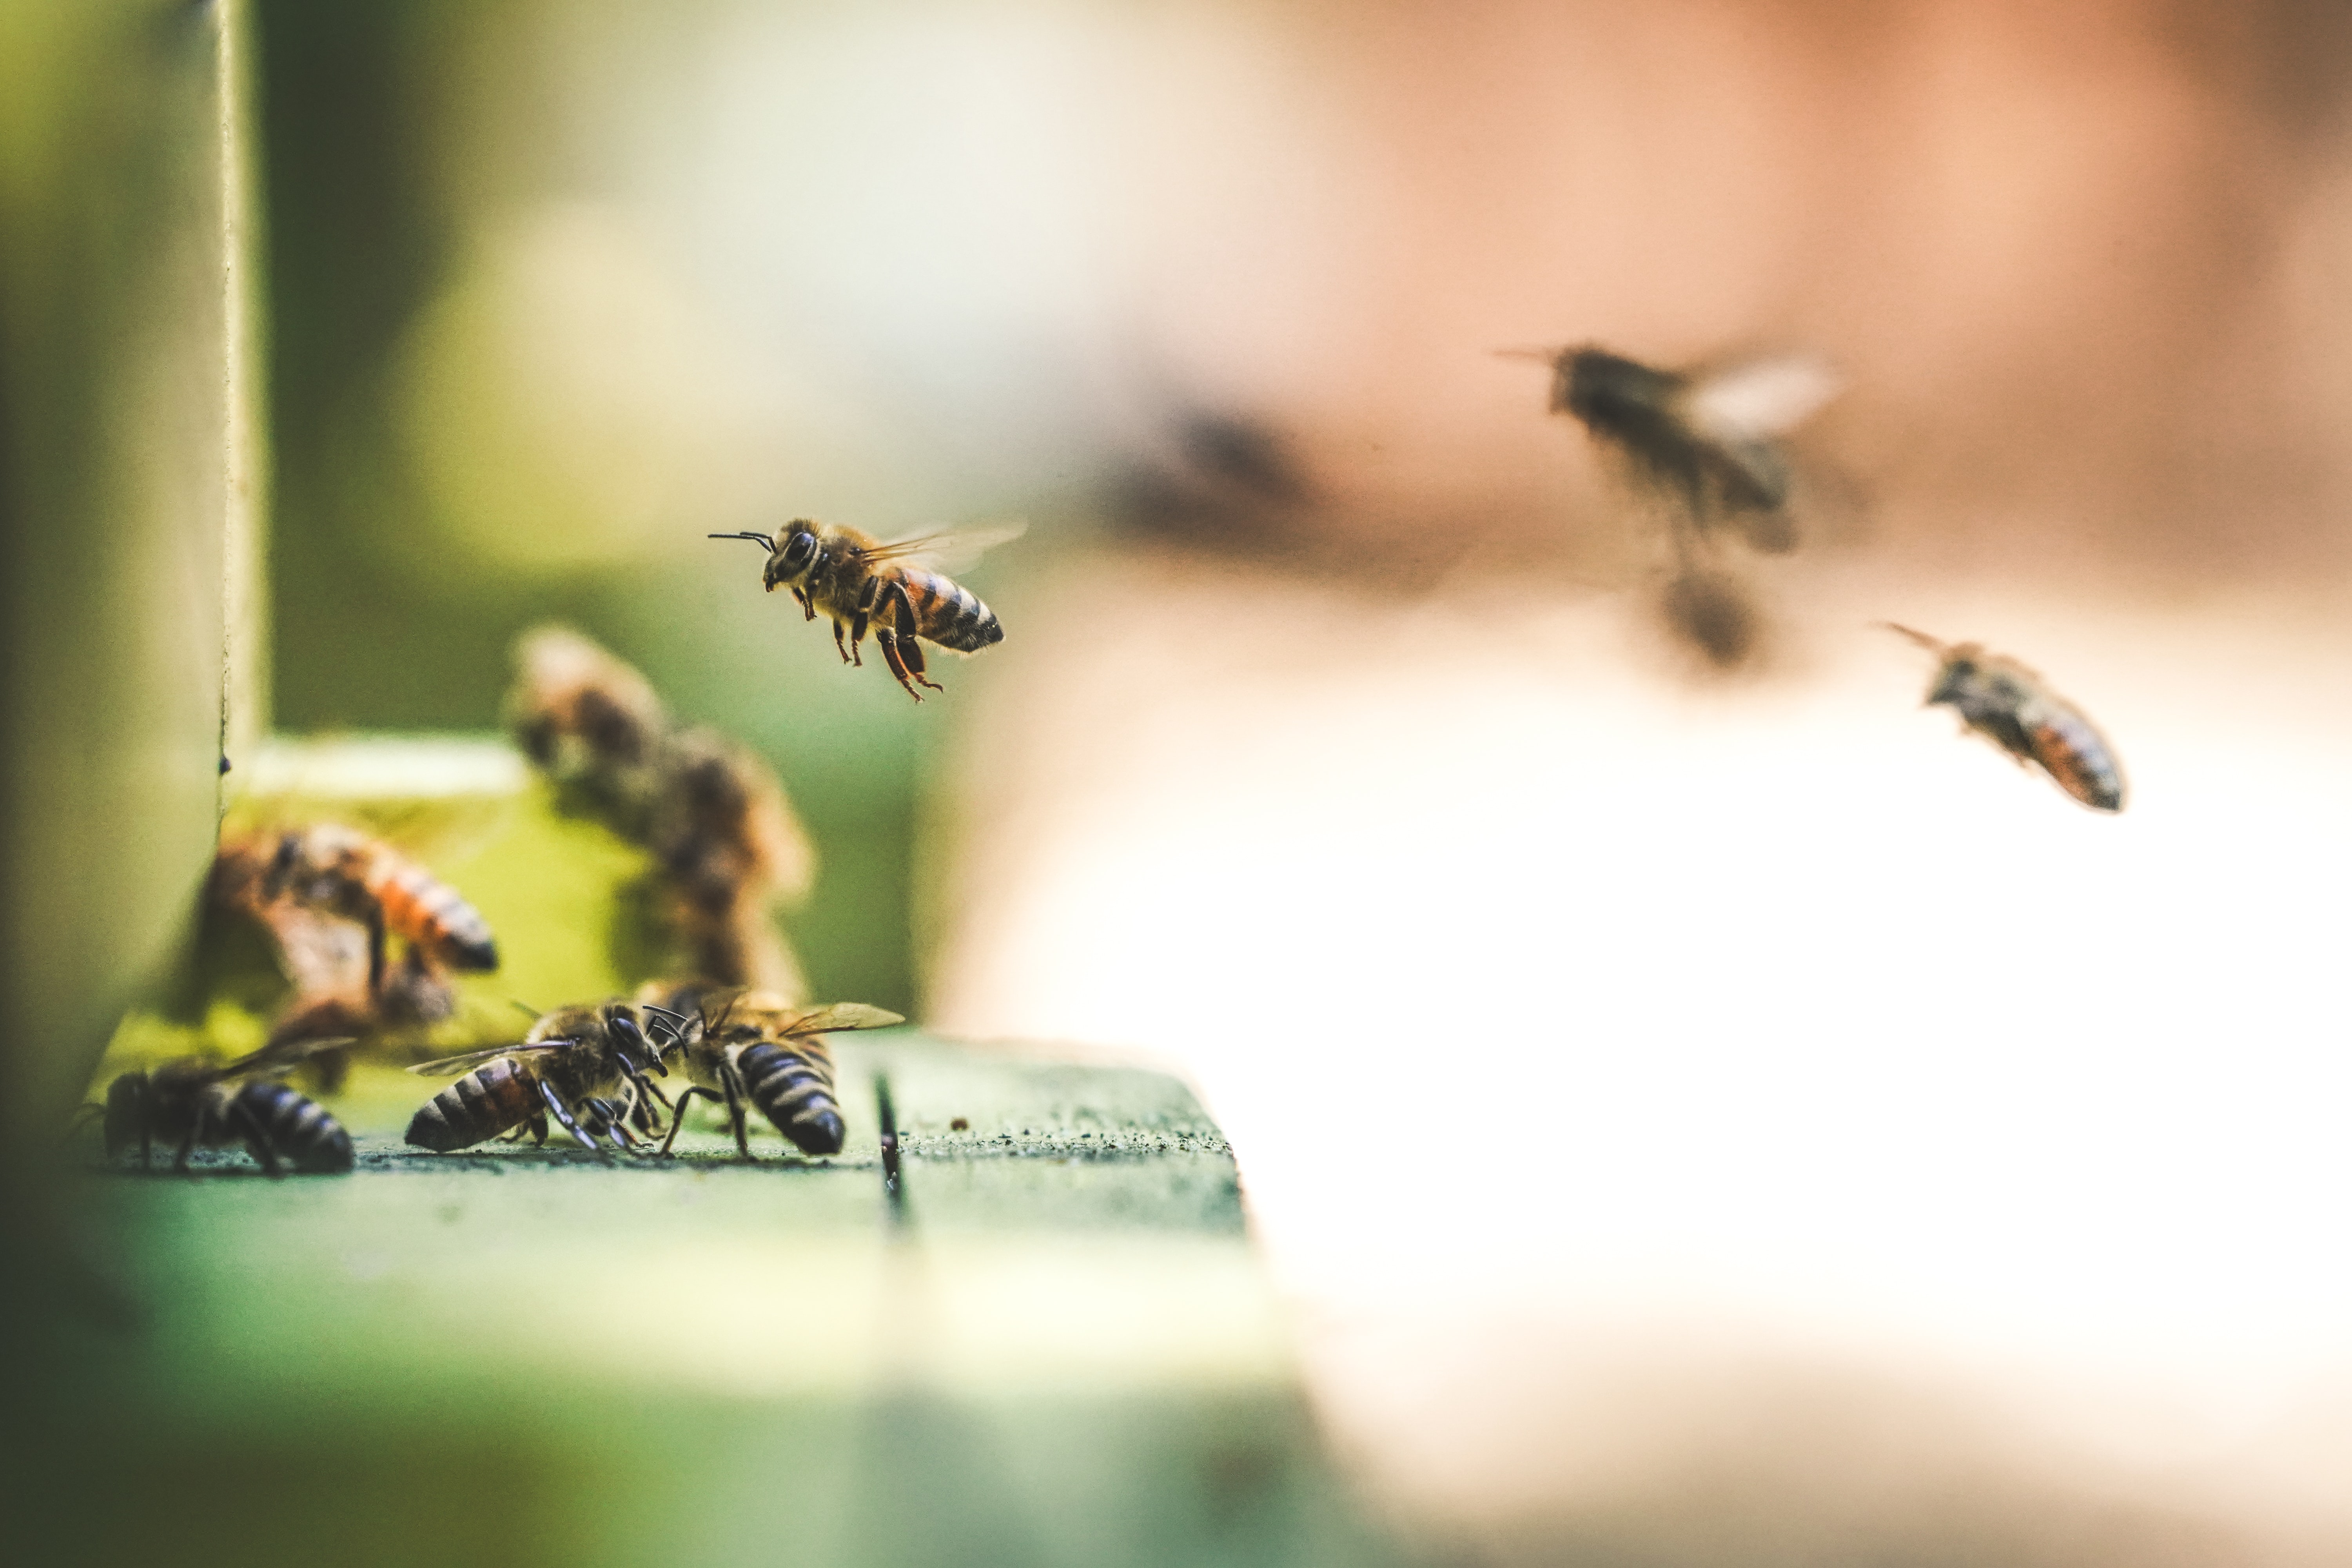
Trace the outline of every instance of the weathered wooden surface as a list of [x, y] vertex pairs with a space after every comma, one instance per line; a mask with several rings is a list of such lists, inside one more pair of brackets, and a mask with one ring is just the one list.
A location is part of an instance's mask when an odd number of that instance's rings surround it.
[[[1385, 1555], [1328, 1470], [1298, 1391], [1283, 1324], [1246, 1234], [1235, 1165], [1223, 1138], [1183, 1085], [1159, 1073], [981, 1053], [901, 1032], [837, 1042], [851, 1139], [840, 1158], [803, 1160], [763, 1129], [747, 1165], [715, 1123], [689, 1132], [672, 1162], [504, 1147], [449, 1157], [404, 1149], [398, 1130], [436, 1082], [374, 1068], [339, 1102], [361, 1140], [361, 1168], [347, 1177], [263, 1179], [241, 1152], [204, 1156], [194, 1177], [134, 1173], [79, 1145], [79, 1183], [113, 1235], [142, 1326], [116, 1336], [85, 1330], [87, 1426], [68, 1437], [106, 1457], [91, 1479], [131, 1470], [156, 1506], [89, 1513], [86, 1542], [101, 1560], [268, 1561], [307, 1553], [340, 1562], [1362, 1563]], [[903, 1135], [903, 1207], [885, 1200], [872, 1084], [887, 1072]]]

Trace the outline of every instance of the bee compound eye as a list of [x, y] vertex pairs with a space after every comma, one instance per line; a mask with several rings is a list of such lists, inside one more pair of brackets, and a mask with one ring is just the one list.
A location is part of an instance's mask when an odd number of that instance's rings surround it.
[[803, 531], [793, 535], [782, 552], [782, 564], [786, 572], [795, 574], [806, 568], [814, 557], [817, 544], [816, 537], [814, 532]]

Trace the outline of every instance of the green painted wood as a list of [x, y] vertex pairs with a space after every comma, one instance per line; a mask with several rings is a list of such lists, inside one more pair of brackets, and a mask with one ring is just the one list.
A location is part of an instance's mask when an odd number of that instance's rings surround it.
[[[766, 1131], [747, 1165], [716, 1128], [697, 1129], [668, 1163], [514, 1148], [450, 1156], [404, 1149], [395, 1131], [433, 1083], [377, 1069], [341, 1101], [361, 1138], [362, 1167], [348, 1177], [263, 1179], [240, 1153], [205, 1157], [195, 1177], [132, 1174], [84, 1154], [82, 1184], [117, 1237], [142, 1326], [113, 1339], [89, 1328], [82, 1441], [164, 1489], [170, 1510], [106, 1512], [87, 1486], [92, 1560], [392, 1562], [974, 1563], [1365, 1563], [1388, 1558], [1327, 1466], [1300, 1394], [1281, 1318], [1247, 1236], [1232, 1152], [1185, 1087], [1157, 1072], [987, 1054], [900, 1032], [839, 1043], [850, 1143], [837, 1159], [793, 1157]], [[902, 1208], [885, 1199], [872, 1085], [887, 1073], [904, 1131]]]

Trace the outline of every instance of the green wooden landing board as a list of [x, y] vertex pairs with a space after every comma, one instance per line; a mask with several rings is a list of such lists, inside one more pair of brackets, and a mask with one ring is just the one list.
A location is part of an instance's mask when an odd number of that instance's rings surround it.
[[[1154, 1072], [1007, 1058], [897, 1033], [836, 1040], [852, 1137], [842, 1157], [804, 1161], [764, 1132], [748, 1166], [715, 1127], [689, 1132], [676, 1161], [599, 1159], [570, 1147], [430, 1156], [397, 1142], [407, 1115], [436, 1085], [386, 1069], [362, 1070], [336, 1105], [358, 1137], [362, 1168], [347, 1177], [263, 1179], [240, 1152], [205, 1157], [192, 1179], [86, 1165], [75, 1181], [114, 1235], [146, 1321], [127, 1334], [79, 1330], [89, 1363], [58, 1441], [74, 1554], [96, 1562], [1049, 1563], [1366, 1563], [1391, 1560], [1325, 1463], [1244, 1220], [1232, 1153], [1183, 1085]], [[887, 1072], [903, 1134], [903, 1209], [885, 1200], [872, 1083]]]

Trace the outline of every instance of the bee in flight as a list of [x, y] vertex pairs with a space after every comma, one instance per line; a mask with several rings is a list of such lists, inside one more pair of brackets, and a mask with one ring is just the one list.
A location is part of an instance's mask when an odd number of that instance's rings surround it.
[[1948, 704], [1956, 709], [1967, 727], [1989, 738], [2020, 763], [2040, 768], [2070, 796], [2094, 810], [2119, 813], [2125, 803], [2125, 783], [2113, 748], [2080, 710], [2050, 689], [2038, 674], [2016, 661], [1973, 644], [1948, 645], [1914, 629], [1889, 622], [1880, 624], [1934, 653], [1941, 663], [1925, 700], [1928, 705]]
[[409, 1071], [429, 1076], [466, 1073], [416, 1111], [406, 1131], [407, 1143], [439, 1152], [465, 1149], [504, 1133], [519, 1138], [527, 1131], [543, 1144], [550, 1117], [583, 1147], [601, 1152], [596, 1137], [608, 1138], [615, 1149], [635, 1149], [631, 1127], [649, 1137], [660, 1130], [653, 1103], [669, 1104], [647, 1074], [667, 1076], [659, 1048], [647, 1039], [633, 1007], [625, 1003], [565, 1007], [540, 1016], [523, 1041], [415, 1065]]
[[1681, 503], [1677, 520], [1706, 533], [1720, 521], [1731, 521], [1755, 549], [1783, 553], [1795, 545], [1794, 529], [1785, 510], [1791, 487], [1791, 468], [1780, 440], [1837, 392], [1841, 381], [1825, 363], [1801, 354], [1740, 361], [1717, 369], [1661, 370], [1591, 345], [1556, 351], [1509, 350], [1505, 356], [1537, 359], [1553, 365], [1550, 410], [1578, 418], [1596, 440], [1626, 459], [1639, 479]]
[[299, 1173], [348, 1173], [354, 1165], [353, 1147], [346, 1130], [319, 1104], [274, 1079], [311, 1053], [352, 1043], [346, 1039], [313, 1039], [269, 1045], [226, 1064], [192, 1057], [119, 1076], [110, 1084], [103, 1105], [84, 1106], [83, 1115], [102, 1115], [104, 1146], [110, 1157], [136, 1141], [142, 1168], [149, 1166], [153, 1142], [178, 1141], [173, 1169], [184, 1173], [194, 1147], [227, 1147], [243, 1142], [268, 1175], [281, 1174], [281, 1159]]
[[672, 1057], [690, 1086], [681, 1090], [663, 1153], [669, 1152], [688, 1100], [698, 1095], [726, 1108], [740, 1154], [751, 1160], [745, 1106], [755, 1104], [782, 1135], [806, 1154], [838, 1154], [845, 1141], [845, 1127], [835, 1093], [834, 1064], [824, 1032], [883, 1027], [904, 1022], [901, 1016], [861, 1004], [839, 1004], [815, 1008], [794, 1007], [771, 992], [651, 986], [640, 993], [641, 1005], [658, 996], [656, 1011], [680, 1021]]
[[857, 530], [799, 519], [773, 536], [752, 531], [710, 534], [709, 538], [751, 540], [769, 551], [762, 573], [765, 590], [787, 587], [811, 621], [822, 611], [830, 620], [836, 647], [845, 662], [860, 666], [859, 647], [870, 628], [892, 673], [910, 696], [921, 700], [919, 686], [942, 689], [927, 677], [921, 640], [967, 655], [1003, 641], [1003, 631], [993, 611], [932, 564], [954, 558], [973, 559], [980, 551], [1019, 535], [1021, 525], [929, 535], [884, 543]]
[[368, 990], [371, 997], [382, 994], [386, 978], [386, 933], [397, 933], [435, 964], [454, 970], [491, 971], [499, 965], [495, 944], [488, 923], [459, 893], [382, 842], [339, 825], [325, 824], [238, 846], [223, 854], [260, 867], [255, 895], [262, 905], [284, 900], [360, 923], [368, 934]]

